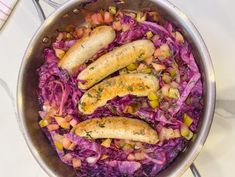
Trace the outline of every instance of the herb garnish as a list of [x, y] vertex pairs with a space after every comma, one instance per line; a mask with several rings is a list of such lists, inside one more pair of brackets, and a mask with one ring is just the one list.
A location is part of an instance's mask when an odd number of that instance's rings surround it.
[[106, 87], [109, 87], [110, 86], [110, 82], [108, 81], [106, 81], [105, 84]]
[[92, 133], [92, 131], [86, 131], [85, 129], [86, 134], [86, 138], [87, 137], [91, 139], [93, 139], [91, 135]]
[[88, 97], [92, 97], [90, 98], [94, 97], [89, 93], [87, 93]]
[[80, 105], [81, 105], [81, 109], [85, 111], [86, 102], [85, 104], [85, 102], [81, 102]]
[[98, 126], [102, 128], [105, 128], [105, 123], [99, 123]]
[[133, 92], [133, 87], [132, 86], [128, 86], [127, 90]]
[[103, 91], [103, 88], [99, 87], [97, 93], [97, 100], [99, 100]]

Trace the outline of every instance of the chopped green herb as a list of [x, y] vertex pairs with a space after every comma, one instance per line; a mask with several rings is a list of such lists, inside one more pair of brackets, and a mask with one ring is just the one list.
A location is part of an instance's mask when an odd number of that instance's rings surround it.
[[115, 107], [114, 106], [111, 110], [112, 113], [115, 114], [116, 114], [117, 111]]
[[99, 100], [103, 91], [103, 88], [99, 87], [97, 93], [97, 99]]
[[126, 86], [125, 85], [122, 80], [120, 83], [121, 88], [122, 87]]
[[106, 87], [109, 87], [110, 86], [110, 82], [108, 81], [106, 81], [105, 84]]
[[90, 93], [86, 94], [89, 95], [87, 96], [92, 98], [93, 97]]
[[92, 139], [93, 139], [91, 135], [92, 133], [92, 131], [88, 131], [88, 133], [86, 130], [86, 137]]
[[128, 86], [127, 90], [133, 92], [133, 87], [132, 86]]
[[99, 123], [99, 127], [104, 128], [105, 128], [105, 123]]
[[95, 67], [91, 67], [90, 69], [89, 67], [89, 70], [93, 70], [94, 68]]
[[103, 88], [99, 87], [98, 90], [98, 92], [102, 92], [103, 90]]
[[173, 103], [172, 106], [173, 109], [175, 109], [177, 105], [175, 104], [177, 103]]
[[142, 57], [143, 57], [145, 53], [144, 52], [140, 53], [140, 54], [138, 58], [142, 60], [143, 60]]
[[85, 102], [81, 102], [80, 105], [81, 105], [81, 109], [85, 111], [86, 102], [85, 104]]
[[145, 86], [143, 85], [139, 85], [139, 90], [144, 90], [145, 88]]

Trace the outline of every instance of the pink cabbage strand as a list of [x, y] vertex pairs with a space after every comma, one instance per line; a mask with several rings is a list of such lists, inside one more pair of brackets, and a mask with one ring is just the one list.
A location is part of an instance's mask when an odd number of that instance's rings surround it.
[[145, 22], [141, 22], [146, 28], [147, 26], [149, 30], [156, 34], [161, 33], [165, 34], [166, 35], [170, 35], [168, 31], [162, 26], [156, 23], [148, 21], [143, 21]]
[[180, 98], [181, 99], [178, 99], [176, 103], [176, 107], [174, 108], [170, 108], [169, 111], [170, 112], [172, 116], [177, 113], [180, 109], [183, 103], [184, 103], [191, 91], [194, 87], [200, 78], [201, 77], [200, 73], [197, 73], [193, 75], [193, 76], [188, 83], [183, 92]]
[[182, 59], [194, 73], [198, 73], [199, 71], [198, 67], [195, 61], [193, 54], [190, 52], [188, 44], [187, 45], [181, 48], [180, 51], [180, 55]]
[[140, 168], [141, 168], [141, 163], [134, 161], [120, 161], [112, 160], [114, 161], [109, 161], [105, 163], [111, 166], [119, 169], [119, 171], [120, 171], [124, 174], [131, 175]]

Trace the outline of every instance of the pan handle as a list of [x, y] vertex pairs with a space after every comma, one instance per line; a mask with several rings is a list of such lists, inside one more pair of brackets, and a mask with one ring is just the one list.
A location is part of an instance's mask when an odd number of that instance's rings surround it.
[[[41, 5], [40, 4], [40, 0], [32, 0], [34, 5], [36, 9], [38, 14], [41, 21], [42, 22], [44, 22], [46, 18], [46, 16], [43, 10]], [[44, 0], [44, 2], [45, 2], [52, 7], [56, 9], [60, 7], [62, 5], [58, 3], [51, 0]]]
[[192, 163], [190, 167], [190, 168], [192, 172], [194, 177], [201, 177], [201, 176], [194, 163]]

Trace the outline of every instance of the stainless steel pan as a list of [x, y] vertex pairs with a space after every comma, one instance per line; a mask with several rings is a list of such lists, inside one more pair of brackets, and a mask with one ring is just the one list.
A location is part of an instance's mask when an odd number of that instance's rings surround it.
[[[38, 162], [48, 175], [54, 177], [71, 177], [76, 175], [71, 168], [61, 162], [56, 153], [40, 129], [37, 122], [38, 118], [38, 113], [39, 107], [36, 93], [38, 82], [38, 78], [36, 70], [43, 62], [43, 49], [51, 44], [50, 39], [54, 37], [56, 29], [63, 29], [67, 24], [74, 23], [79, 25], [83, 23], [84, 15], [81, 14], [80, 9], [83, 8], [93, 10], [102, 9], [114, 4], [113, 0], [98, 0], [93, 3], [86, 3], [88, 0], [71, 0], [59, 7], [59, 5], [50, 0], [44, 0], [57, 9], [46, 19], [38, 0], [33, 0], [36, 6], [41, 18], [45, 20], [33, 37], [25, 53], [22, 63], [18, 79], [17, 98], [18, 115], [21, 129], [30, 150]], [[159, 174], [159, 177], [168, 176], [181, 176], [192, 164], [191, 168], [194, 174], [199, 176], [193, 162], [201, 150], [207, 138], [211, 125], [213, 117], [215, 102], [215, 80], [213, 68], [208, 51], [199, 33], [188, 17], [172, 4], [165, 0], [125, 0], [125, 3], [120, 3], [117, 5], [119, 8], [132, 9], [136, 10], [150, 7], [160, 12], [164, 17], [173, 22], [182, 29], [184, 34], [193, 46], [193, 52], [201, 71], [204, 88], [205, 104], [204, 111], [199, 126], [199, 131], [196, 139], [190, 143], [187, 149], [178, 156], [170, 166]]]

